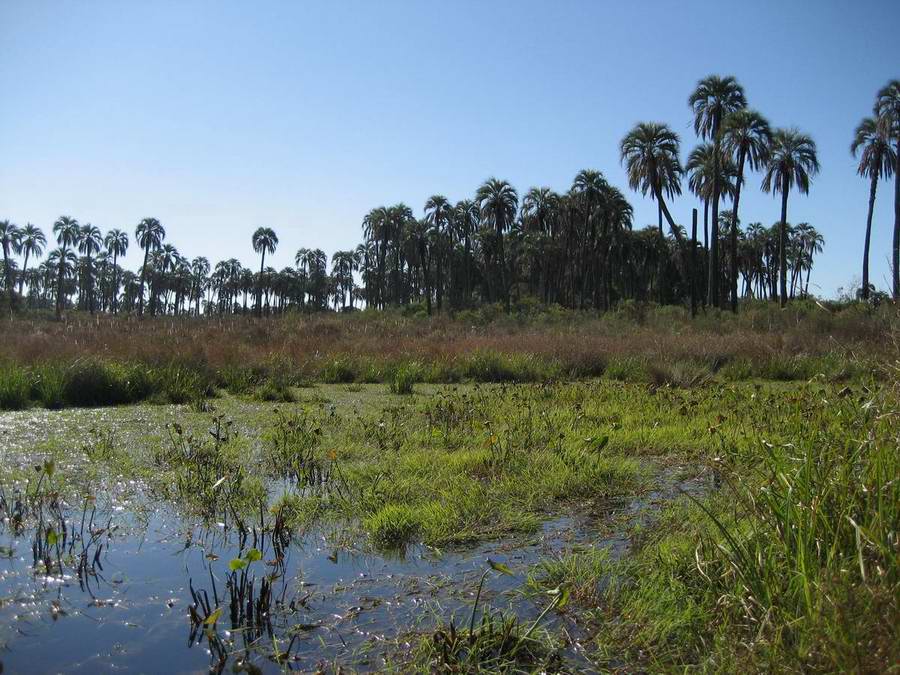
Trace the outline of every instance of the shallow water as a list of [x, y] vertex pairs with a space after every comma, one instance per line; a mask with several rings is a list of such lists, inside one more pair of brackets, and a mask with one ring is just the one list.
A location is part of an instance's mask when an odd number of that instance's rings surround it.
[[[108, 480], [95, 503], [61, 505], [64, 539], [48, 555], [35, 554], [33, 524], [18, 532], [8, 519], [0, 527], [0, 672], [197, 672], [253, 666], [267, 673], [287, 669], [307, 672], [343, 666], [360, 671], [378, 671], [409, 647], [407, 638], [453, 616], [466, 621], [487, 559], [507, 564], [516, 576], [488, 574], [481, 605], [512, 610], [522, 619], [535, 619], [549, 599], [527, 596], [520, 590], [530, 567], [542, 559], [576, 545], [605, 547], [614, 559], [627, 553], [627, 530], [639, 519], [652, 517], [654, 507], [682, 490], [703, 490], [703, 479], [680, 481], [671, 472], [660, 477], [658, 492], [609, 504], [607, 510], [549, 515], [539, 532], [440, 551], [420, 545], [389, 553], [372, 550], [351, 524], [328, 524], [294, 535], [282, 551], [270, 538], [258, 539], [221, 522], [202, 529], [144, 493], [140, 484]], [[64, 429], [71, 444], [101, 423], [115, 424], [123, 433], [137, 437], [173, 411], [143, 407], [109, 411], [24, 412], [0, 416], [2, 461], [36, 462], [28, 451]], [[265, 622], [253, 629], [231, 615], [228, 586], [229, 562], [256, 546], [263, 559], [249, 563], [246, 576], [254, 578], [256, 595], [263, 577], [272, 577], [272, 603]], [[574, 613], [549, 614], [545, 626], [567, 638], [562, 652], [569, 670], [591, 670], [580, 643], [583, 631]], [[191, 590], [204, 600], [195, 609], [204, 619], [203, 602], [224, 608], [215, 625], [197, 625], [189, 616], [196, 599]]]

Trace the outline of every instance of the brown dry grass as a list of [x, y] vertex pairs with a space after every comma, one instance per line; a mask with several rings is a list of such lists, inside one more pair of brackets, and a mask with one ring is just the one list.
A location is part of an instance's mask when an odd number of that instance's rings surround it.
[[836, 311], [801, 302], [785, 311], [759, 302], [738, 315], [711, 313], [692, 321], [680, 310], [672, 307], [646, 311], [633, 309], [603, 316], [558, 312], [486, 319], [476, 312], [457, 317], [407, 317], [395, 312], [377, 313], [297, 315], [258, 319], [240, 316], [203, 318], [176, 317], [150, 318], [73, 315], [64, 324], [44, 319], [14, 319], [0, 323], [1, 359], [28, 366], [52, 360], [68, 362], [85, 357], [153, 363], [182, 362], [218, 368], [229, 366], [256, 366], [286, 360], [310, 374], [316, 372], [321, 364], [336, 358], [379, 360], [385, 362], [419, 361], [425, 363], [454, 360], [479, 352], [531, 356], [556, 362], [569, 371], [590, 373], [596, 364], [623, 357], [637, 357], [654, 363], [701, 362], [713, 367], [740, 358], [755, 362], [785, 357], [834, 355], [878, 358], [892, 351], [889, 337], [898, 321], [896, 309], [885, 307], [876, 311], [855, 305]]

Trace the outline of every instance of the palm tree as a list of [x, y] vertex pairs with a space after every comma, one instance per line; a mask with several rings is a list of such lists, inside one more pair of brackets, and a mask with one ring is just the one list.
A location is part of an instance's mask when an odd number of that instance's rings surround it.
[[679, 136], [666, 125], [659, 123], [638, 123], [622, 140], [620, 146], [621, 161], [626, 167], [630, 188], [644, 195], [650, 194], [658, 203], [674, 237], [679, 244], [683, 244], [683, 238], [665, 203], [663, 195], [670, 197], [681, 194], [680, 180], [683, 170], [678, 159], [679, 151]]
[[765, 192], [781, 193], [781, 218], [779, 222], [779, 248], [778, 260], [780, 280], [780, 303], [783, 308], [787, 302], [787, 271], [786, 267], [787, 231], [787, 207], [789, 191], [795, 186], [801, 194], [808, 194], [811, 177], [815, 176], [819, 169], [816, 146], [812, 138], [796, 129], [779, 129], [773, 133], [762, 186]]
[[195, 309], [196, 315], [200, 315], [200, 303], [203, 293], [208, 282], [208, 277], [210, 270], [210, 264], [207, 258], [200, 256], [193, 259], [190, 264], [192, 280], [192, 292], [196, 305]]
[[[726, 116], [746, 106], [746, 99], [742, 88], [733, 76], [722, 77], [713, 75], [699, 81], [695, 90], [689, 98], [689, 103], [694, 113], [694, 130], [703, 140], [712, 140], [714, 149], [713, 156], [715, 165], [721, 161], [721, 125]], [[713, 171], [712, 210], [712, 230], [710, 240], [708, 299], [708, 303], [716, 307], [721, 306], [718, 279], [719, 260], [718, 241], [718, 214], [720, 187], [718, 180], [718, 169]]]
[[254, 251], [261, 254], [260, 277], [260, 283], [257, 290], [257, 295], [256, 310], [257, 316], [261, 315], [262, 308], [261, 304], [262, 300], [262, 276], [264, 268], [265, 256], [267, 252], [274, 253], [278, 244], [278, 237], [272, 229], [267, 227], [260, 227], [252, 234], [252, 244]]
[[454, 217], [453, 224], [458, 240], [463, 241], [463, 268], [464, 282], [463, 286], [464, 304], [468, 305], [471, 301], [472, 286], [471, 281], [471, 244], [472, 236], [479, 226], [480, 213], [478, 205], [472, 200], [466, 200], [458, 201], [454, 208]]
[[515, 218], [518, 207], [518, 196], [516, 191], [508, 182], [491, 177], [478, 188], [476, 195], [476, 200], [479, 206], [482, 219], [487, 225], [492, 226], [497, 236], [499, 261], [500, 265], [501, 286], [506, 312], [510, 310], [509, 289], [507, 285], [506, 262], [504, 247], [504, 232], [509, 230]]
[[[581, 290], [580, 307], [584, 307], [589, 275], [593, 275], [596, 280], [596, 249], [597, 243], [596, 222], [593, 216], [608, 186], [604, 177], [598, 170], [580, 170], [573, 182], [571, 193], [575, 198], [582, 213], [583, 225], [582, 230], [583, 244], [581, 248], [581, 263], [579, 268], [581, 276]], [[589, 269], [589, 261], [593, 263]]]
[[424, 207], [425, 219], [429, 225], [436, 244], [435, 256], [436, 272], [436, 296], [438, 313], [442, 310], [443, 285], [443, 267], [446, 239], [450, 232], [453, 209], [447, 198], [442, 195], [433, 195], [427, 201]]
[[[813, 226], [806, 222], [797, 224], [792, 233], [792, 245], [796, 252], [796, 257], [790, 292], [793, 298], [795, 288], [799, 290], [802, 296], [808, 296], [809, 279], [814, 257], [823, 250], [824, 238]], [[806, 271], [806, 279], [804, 284], [803, 277], [803, 271]]]
[[[560, 196], [548, 187], [532, 187], [525, 195], [522, 200], [521, 213], [522, 218], [525, 222], [526, 230], [536, 231], [542, 237], [552, 238], [555, 233], [555, 229], [560, 203]], [[539, 257], [540, 279], [542, 286], [541, 296], [544, 302], [549, 302], [550, 276], [550, 256], [547, 250], [535, 252]]]
[[164, 228], [156, 218], [144, 218], [138, 225], [135, 232], [136, 240], [140, 248], [144, 250], [144, 257], [141, 269], [139, 291], [139, 307], [138, 311], [139, 315], [143, 315], [144, 299], [144, 291], [146, 280], [148, 257], [151, 249], [157, 249], [165, 238], [166, 234]]
[[93, 315], [95, 306], [94, 302], [93, 281], [94, 280], [92, 261], [92, 256], [99, 252], [103, 243], [102, 235], [100, 231], [97, 227], [87, 223], [81, 229], [78, 246], [79, 251], [86, 256], [86, 268], [88, 272], [87, 279], [87, 290], [89, 310]]
[[[20, 230], [19, 243], [19, 252], [24, 254], [25, 257], [22, 271], [22, 275], [19, 284], [19, 295], [22, 295], [23, 289], [23, 285], [27, 272], [28, 261], [31, 256], [39, 256], [43, 254], [47, 242], [44, 234], [41, 229], [30, 223]], [[29, 290], [29, 296], [33, 295]]]
[[129, 244], [129, 239], [127, 233], [118, 229], [111, 229], [105, 237], [104, 244], [107, 252], [113, 256], [112, 304], [113, 313], [117, 313], [118, 307], [118, 292], [119, 288], [118, 271], [117, 263], [118, 257], [126, 255]]
[[53, 224], [53, 231], [56, 236], [57, 242], [60, 247], [58, 251], [58, 267], [55, 317], [60, 320], [62, 312], [63, 290], [66, 267], [70, 263], [69, 250], [77, 245], [81, 231], [77, 220], [68, 216], [62, 216]]
[[854, 157], [860, 154], [857, 172], [860, 176], [870, 178], [870, 186], [864, 245], [861, 295], [862, 299], [868, 299], [870, 294], [869, 269], [871, 230], [878, 179], [890, 179], [897, 156], [891, 144], [885, 128], [872, 118], [864, 118], [856, 129], [850, 150]]
[[900, 80], [892, 80], [877, 93], [874, 111], [885, 135], [895, 143], [894, 176], [895, 180], [894, 201], [894, 221], [892, 255], [892, 294], [895, 301], [900, 300], [900, 167], [896, 166], [900, 158]]
[[19, 242], [20, 232], [17, 226], [6, 219], [0, 222], [0, 244], [2, 246], [4, 269], [6, 278], [5, 282], [10, 305], [10, 309], [12, 309], [14, 289], [13, 269], [10, 260], [13, 249], [17, 247]]
[[61, 246], [49, 254], [47, 262], [48, 272], [52, 270], [56, 270], [57, 282], [56, 299], [57, 311], [57, 315], [61, 316], [61, 307], [64, 299], [68, 294], [65, 281], [67, 279], [75, 274], [78, 261], [77, 256], [70, 250], [68, 246]]
[[[762, 167], [766, 162], [771, 133], [768, 121], [756, 111], [741, 109], [729, 113], [724, 119], [722, 129], [722, 140], [725, 150], [736, 162], [737, 171], [732, 212], [733, 210], [735, 223], [739, 222], [739, 206], [745, 161], [753, 171]], [[730, 281], [731, 299], [731, 310], [737, 312], [738, 257], [737, 236], [737, 226], [731, 230], [730, 245], [731, 275]]]

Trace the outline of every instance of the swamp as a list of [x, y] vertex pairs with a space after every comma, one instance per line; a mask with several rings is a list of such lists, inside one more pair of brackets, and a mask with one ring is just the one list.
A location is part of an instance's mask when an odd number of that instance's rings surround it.
[[[477, 332], [482, 345], [467, 356], [441, 353], [448, 333], [455, 342], [459, 326], [398, 319], [394, 329], [428, 349], [375, 365], [363, 352], [322, 353], [305, 363], [288, 355], [303, 346], [282, 341], [276, 368], [259, 331], [286, 331], [286, 325], [263, 321], [249, 332], [258, 360], [215, 364], [221, 345], [210, 344], [200, 359], [154, 363], [137, 343], [114, 343], [120, 323], [94, 329], [107, 350], [132, 350], [71, 360], [35, 353], [45, 336], [32, 338], [4, 368], [0, 420], [0, 660], [6, 672], [95, 672], [99, 669], [164, 672], [613, 672], [741, 669], [877, 671], [898, 659], [898, 598], [898, 391], [889, 342], [864, 354], [863, 338], [844, 336], [846, 350], [814, 353], [784, 339], [765, 364], [746, 324], [718, 337], [719, 358], [704, 354], [667, 363], [654, 354], [652, 316], [614, 356], [584, 352], [551, 362], [535, 344], [573, 336], [545, 326], [522, 332], [527, 350], [497, 349], [504, 328], [495, 324]], [[856, 332], [882, 330], [894, 320], [886, 313], [847, 323]], [[325, 319], [335, 332], [358, 330], [360, 318]], [[207, 330], [202, 322], [169, 323], [169, 332]], [[798, 336], [818, 324], [797, 309]], [[842, 332], [840, 313], [823, 330]]]

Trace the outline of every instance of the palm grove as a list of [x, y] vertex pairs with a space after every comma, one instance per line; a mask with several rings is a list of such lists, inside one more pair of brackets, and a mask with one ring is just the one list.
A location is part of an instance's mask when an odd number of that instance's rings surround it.
[[[528, 297], [570, 308], [607, 310], [624, 299], [737, 310], [739, 298], [772, 299], [784, 305], [792, 297], [807, 294], [813, 261], [825, 242], [809, 223], [789, 224], [789, 197], [808, 192], [819, 168], [814, 140], [797, 130], [772, 128], [764, 116], [748, 107], [744, 90], [733, 77], [710, 76], [700, 81], [689, 99], [698, 141], [682, 165], [680, 138], [665, 123], [639, 122], [620, 142], [620, 154], [630, 188], [657, 202], [658, 223], [635, 230], [632, 209], [625, 195], [598, 171], [580, 170], [568, 191], [560, 194], [547, 187], [532, 187], [521, 196], [508, 182], [491, 177], [469, 198], [454, 203], [439, 194], [427, 199], [421, 219], [404, 203], [372, 209], [362, 220], [364, 241], [352, 250], [334, 252], [330, 261], [322, 249], [298, 249], [292, 266], [279, 271], [264, 263], [280, 243], [272, 228], [258, 228], [251, 237], [252, 248], [260, 257], [258, 272], [247, 268], [234, 258], [212, 265], [205, 257], [185, 258], [166, 238], [166, 229], [156, 218], [145, 218], [136, 226], [134, 239], [143, 263], [135, 273], [118, 265], [131, 244], [127, 232], [117, 229], [106, 232], [63, 215], [51, 226], [57, 246], [38, 264], [49, 242], [39, 227], [0, 221], [4, 292], [13, 308], [54, 308], [58, 317], [66, 309], [145, 314], [280, 312], [293, 308], [309, 311], [422, 304], [428, 313], [497, 302], [507, 307]], [[869, 278], [870, 239], [878, 182], [894, 177], [893, 298], [900, 298], [898, 255], [900, 251], [900, 174], [896, 173], [900, 142], [900, 81], [894, 80], [878, 92], [871, 117], [863, 119], [854, 135], [850, 151], [859, 159], [858, 174], [870, 181], [860, 295], [868, 299], [874, 290]], [[780, 197], [779, 217], [771, 227], [753, 221], [742, 227], [741, 196], [756, 172], [762, 190]], [[672, 204], [686, 189], [698, 200], [688, 227], [674, 217]]]

